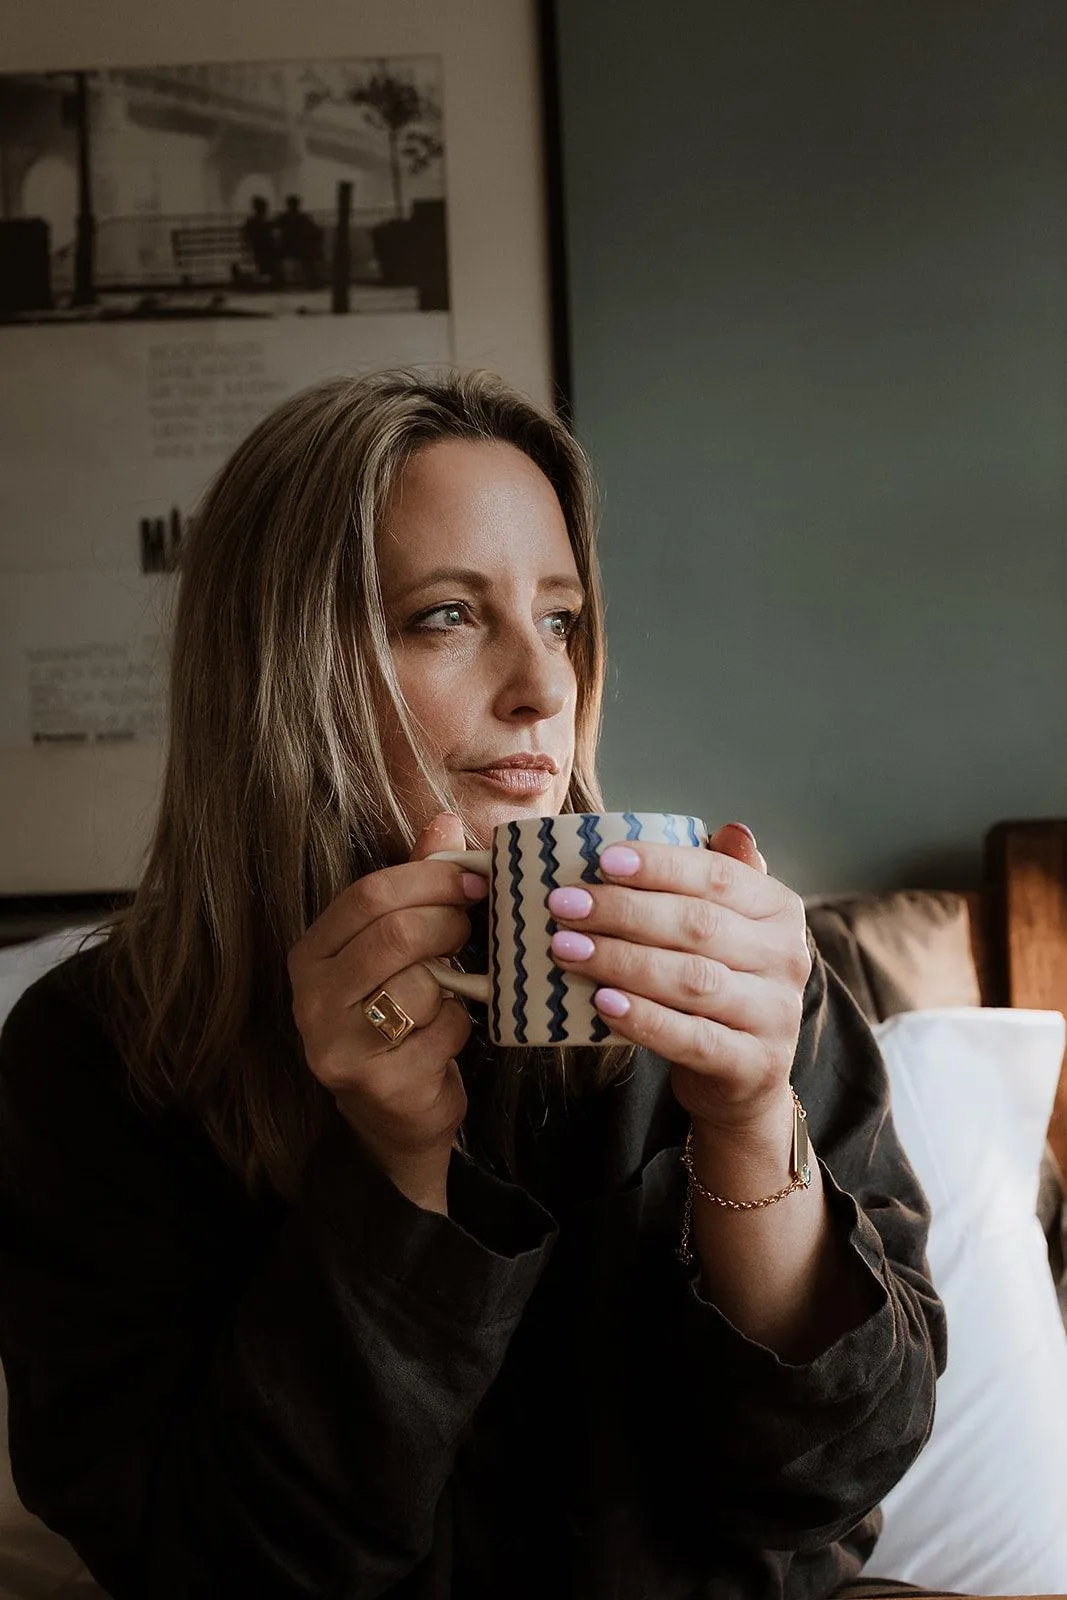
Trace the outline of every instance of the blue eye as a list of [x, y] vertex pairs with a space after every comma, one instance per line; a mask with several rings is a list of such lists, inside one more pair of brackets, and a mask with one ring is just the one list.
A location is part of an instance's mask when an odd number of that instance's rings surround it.
[[565, 642], [569, 639], [578, 620], [579, 613], [570, 609], [550, 614], [546, 620], [549, 624], [553, 637]]
[[414, 619], [414, 627], [427, 631], [453, 631], [457, 627], [462, 626], [467, 619], [467, 607], [461, 603], [449, 603], [435, 608]]

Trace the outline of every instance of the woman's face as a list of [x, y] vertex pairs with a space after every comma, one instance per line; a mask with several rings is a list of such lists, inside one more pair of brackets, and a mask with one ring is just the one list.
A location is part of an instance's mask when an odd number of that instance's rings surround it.
[[[559, 813], [567, 796], [573, 758], [577, 684], [567, 640], [584, 597], [561, 507], [548, 479], [524, 453], [505, 443], [446, 440], [424, 447], [406, 466], [379, 537], [378, 562], [395, 666], [405, 701], [473, 836], [483, 844], [496, 824], [521, 817]], [[417, 832], [439, 809], [419, 777], [410, 746], [398, 729], [387, 748], [392, 784]]]

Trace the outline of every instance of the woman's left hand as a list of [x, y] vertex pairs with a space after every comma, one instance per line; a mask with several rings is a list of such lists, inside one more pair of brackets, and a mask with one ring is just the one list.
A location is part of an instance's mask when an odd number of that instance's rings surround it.
[[552, 938], [553, 957], [563, 969], [591, 977], [599, 986], [594, 1001], [613, 1032], [652, 1051], [670, 1064], [673, 1092], [694, 1121], [732, 1128], [763, 1118], [786, 1096], [802, 1018], [803, 993], [811, 968], [802, 900], [769, 874], [751, 834], [741, 825], [727, 824], [712, 837], [708, 851], [649, 844], [611, 846], [600, 855], [603, 885], [553, 891], [547, 903], [561, 930]]

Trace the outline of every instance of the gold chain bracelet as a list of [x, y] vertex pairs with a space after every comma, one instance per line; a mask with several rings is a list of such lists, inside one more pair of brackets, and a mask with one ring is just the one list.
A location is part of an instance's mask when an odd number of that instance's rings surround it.
[[692, 1265], [691, 1233], [693, 1198], [694, 1192], [706, 1201], [723, 1209], [742, 1212], [760, 1210], [776, 1204], [798, 1190], [807, 1188], [811, 1181], [810, 1150], [807, 1131], [807, 1113], [791, 1085], [793, 1103], [793, 1130], [791, 1156], [792, 1181], [774, 1193], [752, 1201], [737, 1201], [715, 1194], [700, 1183], [695, 1174], [693, 1152], [693, 1128], [690, 1124], [681, 1160], [687, 1172], [687, 1186], [679, 1251], [680, 1260], [687, 1265]]

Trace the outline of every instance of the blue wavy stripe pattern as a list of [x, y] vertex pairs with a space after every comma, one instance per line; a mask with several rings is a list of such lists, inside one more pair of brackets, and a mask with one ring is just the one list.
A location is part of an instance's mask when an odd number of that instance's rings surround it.
[[515, 996], [512, 1008], [517, 1042], [526, 1044], [526, 1011], [528, 974], [525, 965], [526, 948], [523, 936], [525, 931], [525, 920], [522, 914], [522, 896], [520, 882], [519, 826], [513, 821], [508, 826], [508, 851], [515, 952]]
[[581, 842], [579, 847], [581, 857], [585, 864], [581, 873], [582, 881], [593, 883], [601, 882], [598, 867], [599, 854], [602, 847], [602, 841], [598, 828], [600, 815], [586, 814], [579, 823], [578, 834]]
[[680, 842], [675, 825], [675, 819], [673, 815], [665, 815], [664, 820], [664, 828], [668, 844], [678, 845]]
[[493, 900], [490, 911], [490, 921], [492, 932], [492, 952], [490, 968], [492, 986], [491, 1003], [491, 1037], [494, 1042], [500, 1042], [501, 1006], [501, 998], [499, 976], [499, 910], [496, 903], [496, 875], [497, 865], [495, 855], [492, 864], [491, 889]]
[[633, 840], [639, 840], [641, 837], [641, 825], [637, 818], [634, 814], [627, 812], [623, 814], [623, 819], [627, 824], [628, 831], [626, 837], [628, 841]]
[[[563, 1041], [567, 1035], [567, 1012], [564, 1002], [566, 987], [563, 973], [556, 965], [550, 964], [550, 991], [547, 1001], [550, 1016], [549, 1031], [550, 1041], [554, 1043]], [[543, 818], [538, 831], [542, 869], [541, 880], [547, 894], [557, 887], [557, 878], [559, 863], [554, 851], [553, 823], [551, 818]], [[547, 924], [547, 930], [550, 937], [556, 931], [557, 923], [550, 917]], [[547, 953], [551, 964], [551, 950]]]
[[692, 846], [699, 847], [701, 842], [696, 825], [696, 820], [692, 817], [687, 816], [685, 820], [688, 832], [689, 841]]

